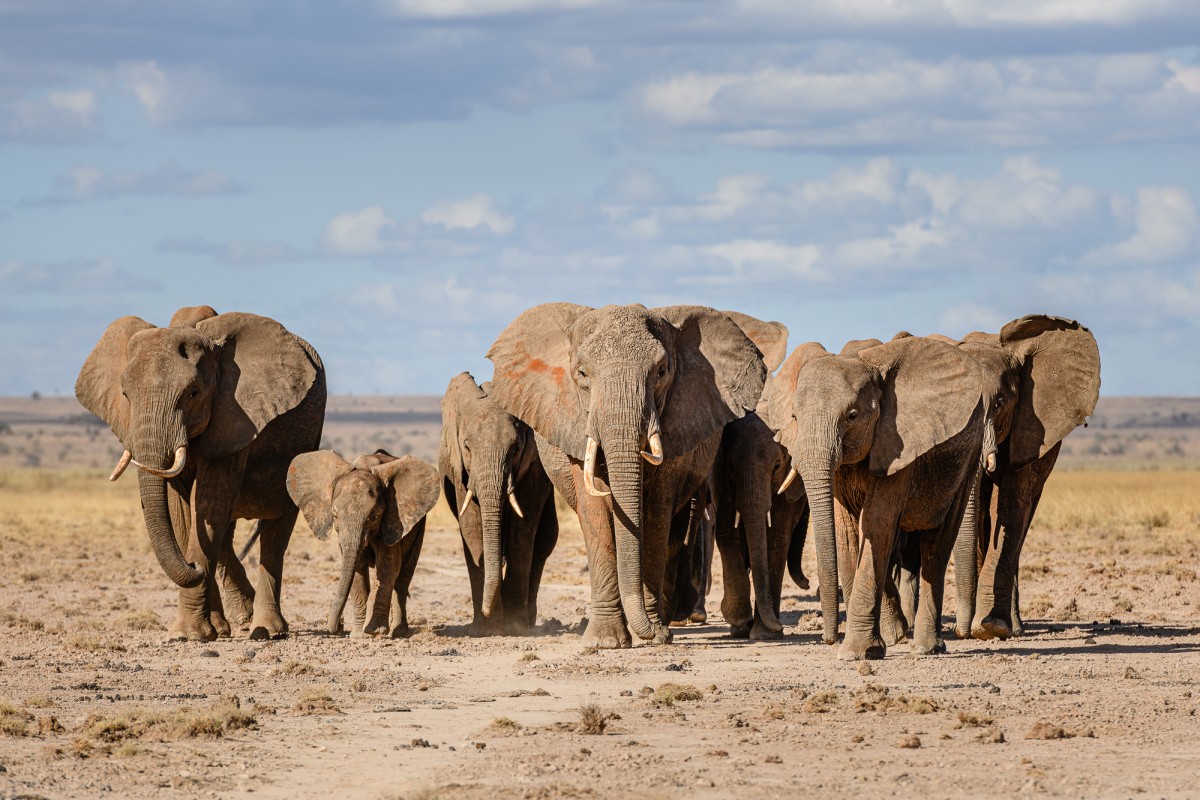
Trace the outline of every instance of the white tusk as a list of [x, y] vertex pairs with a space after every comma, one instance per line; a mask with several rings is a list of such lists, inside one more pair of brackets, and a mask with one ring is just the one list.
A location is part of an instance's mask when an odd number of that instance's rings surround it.
[[126, 448], [109, 477], [109, 481], [116, 481], [124, 472], [132, 459], [132, 453]]
[[711, 517], [707, 506], [706, 505], [703, 511], [703, 514], [706, 521], [711, 521]]
[[740, 511], [735, 511], [735, 515], [734, 526], [736, 529], [740, 524]]
[[167, 479], [175, 477], [182, 472], [186, 463], [186, 445], [181, 445], [176, 449], [173, 464], [168, 470], [161, 470], [143, 465], [131, 457], [130, 462], [134, 465], [146, 472], [155, 476]]
[[797, 470], [793, 467], [792, 467], [777, 492], [777, 495], [782, 495], [790, 486], [797, 476]]
[[641, 455], [645, 460], [653, 465], [661, 465], [664, 459], [660, 433], [656, 432], [650, 436], [649, 440], [650, 452], [641, 451]]
[[524, 515], [515, 495], [516, 494], [511, 492], [507, 495], [512, 508], [519, 518], [523, 519]]
[[767, 525], [768, 529], [772, 527], [772, 522], [771, 513], [769, 509], [766, 516]]
[[597, 497], [609, 496], [612, 492], [603, 492], [597, 489], [594, 484], [594, 475], [599, 445], [599, 443], [589, 436], [588, 441], [584, 464], [584, 482], [585, 488], [590, 495]]
[[473, 489], [468, 489], [465, 496], [460, 508], [459, 509], [458, 514], [460, 518], [465, 511], [473, 496]]
[[988, 474], [993, 474], [997, 466], [997, 461], [996, 454], [993, 452], [988, 454], [985, 467]]

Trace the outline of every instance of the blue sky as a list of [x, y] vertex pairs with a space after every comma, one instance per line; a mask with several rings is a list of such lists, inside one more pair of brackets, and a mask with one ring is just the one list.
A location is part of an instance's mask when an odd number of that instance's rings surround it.
[[1200, 322], [1200, 5], [1190, 0], [748, 0], [720, 3], [703, 0], [365, 0], [358, 2], [145, 3], [134, 0], [13, 0], [0, 5], [0, 394], [69, 393], [81, 362], [109, 322], [129, 312], [163, 325], [177, 306], [200, 304], [272, 315], [319, 348], [335, 393], [439, 393], [462, 368], [489, 377], [484, 351], [521, 310], [538, 302], [705, 304], [784, 321], [794, 345], [815, 339], [834, 349], [850, 338], [994, 329], [1023, 313], [1046, 312], [1080, 319], [1101, 342], [1104, 394], [1199, 394]]

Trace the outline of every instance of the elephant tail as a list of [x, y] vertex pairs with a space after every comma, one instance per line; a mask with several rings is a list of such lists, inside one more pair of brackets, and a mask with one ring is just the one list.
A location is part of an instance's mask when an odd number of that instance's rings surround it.
[[807, 519], [803, 519], [801, 526], [797, 527], [790, 540], [787, 556], [787, 567], [789, 575], [799, 588], [807, 591], [810, 587], [810, 581], [803, 572], [802, 565], [802, 556], [806, 537]]
[[[244, 561], [246, 557], [258, 539], [259, 535], [259, 521], [255, 519], [250, 536], [238, 556], [238, 561]], [[790, 567], [790, 559], [789, 564]]]

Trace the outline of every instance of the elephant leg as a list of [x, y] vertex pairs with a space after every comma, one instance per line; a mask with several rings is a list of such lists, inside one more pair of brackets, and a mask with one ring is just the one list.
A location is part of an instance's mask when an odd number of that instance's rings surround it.
[[193, 641], [211, 641], [219, 635], [229, 636], [230, 629], [223, 612], [217, 581], [217, 566], [226, 535], [232, 531], [233, 504], [240, 483], [245, 462], [245, 454], [236, 454], [226, 458], [214, 460], [200, 460], [191, 493], [191, 522], [187, 558], [205, 571], [205, 580], [195, 588], [179, 590], [179, 612], [169, 634], [171, 639], [185, 639]]
[[[944, 603], [945, 575], [960, 527], [961, 513], [948, 514], [941, 529], [924, 532], [919, 537], [921, 563], [920, 568], [920, 586], [918, 607], [913, 626], [913, 652], [923, 654], [946, 653], [946, 645], [941, 636], [941, 621]], [[957, 510], [961, 510], [964, 504], [960, 503]]]
[[351, 586], [350, 600], [352, 617], [352, 624], [349, 631], [352, 636], [361, 635], [365, 626], [370, 588], [370, 578], [366, 552], [359, 554], [355, 567], [355, 573]]
[[530, 579], [538, 520], [529, 515], [524, 519], [518, 518], [509, 507], [504, 510], [505, 527], [503, 541], [505, 570], [500, 589], [502, 605], [504, 610], [502, 632], [506, 635], [526, 636], [529, 632], [528, 616]]
[[[697, 545], [693, 566], [693, 580], [697, 594], [696, 602], [689, 617], [691, 622], [702, 623], [707, 622], [706, 600], [712, 581], [712, 564], [714, 548], [714, 532], [711, 517], [711, 507], [701, 504], [698, 518]], [[708, 518], [704, 517], [706, 513], [710, 514]]]
[[407, 617], [407, 601], [411, 584], [422, 548], [426, 522], [422, 518], [399, 544], [401, 551], [401, 565], [395, 580], [391, 606], [390, 622], [391, 626], [390, 635], [393, 638], [407, 637], [411, 633]]
[[1019, 573], [1014, 575], [1012, 583], [1011, 602], [1012, 635], [1017, 636], [1023, 635], [1025, 631], [1020, 613], [1019, 584]]
[[913, 627], [920, 598], [920, 573], [922, 561], [921, 535], [906, 536], [901, 532], [901, 546], [898, 551], [898, 578], [896, 585], [900, 600], [900, 609], [906, 632]]
[[546, 496], [538, 524], [529, 577], [527, 616], [527, 623], [531, 633], [535, 629], [537, 617], [537, 601], [545, 563], [556, 545], [559, 534], [558, 521], [553, 491], [551, 489]]
[[696, 592], [692, 577], [693, 550], [696, 548], [694, 522], [689, 508], [677, 513], [672, 517], [668, 537], [668, 556], [666, 572], [667, 579], [663, 588], [663, 614], [672, 626], [685, 626], [696, 604]]
[[724, 589], [721, 605], [721, 613], [730, 629], [730, 636], [737, 638], [748, 638], [753, 622], [747, 545], [734, 526], [734, 512], [726, 503], [718, 507], [714, 524], [714, 537], [721, 556], [723, 584]]
[[280, 605], [284, 555], [290, 540], [299, 509], [294, 508], [277, 518], [260, 520], [258, 524], [260, 535], [260, 557], [254, 601], [254, 612], [251, 624], [251, 639], [258, 640], [280, 637], [288, 632], [288, 624], [282, 614]]
[[893, 564], [887, 571], [881, 604], [880, 619], [881, 636], [886, 644], [891, 646], [907, 641], [907, 624], [902, 610], [903, 600], [898, 586], [900, 568], [898, 564]]
[[575, 503], [587, 552], [591, 595], [587, 625], [583, 637], [584, 644], [608, 649], [630, 647], [632, 640], [625, 621], [619, 593], [616, 565], [615, 536], [610, 498], [590, 496], [584, 488], [581, 462], [571, 462], [572, 483], [576, 488]]
[[247, 577], [246, 572], [234, 549], [234, 523], [231, 521], [229, 530], [225, 536], [218, 563], [218, 577], [221, 587], [223, 603], [227, 610], [229, 619], [236, 625], [241, 626], [249, 622], [252, 616], [253, 606], [254, 588]]
[[860, 562], [862, 537], [858, 522], [858, 515], [834, 497], [834, 514], [839, 578], [844, 596], [847, 600], [853, 593], [856, 571]]
[[402, 552], [400, 543], [388, 546], [375, 546], [375, 584], [369, 618], [363, 630], [366, 634], [374, 636], [390, 634], [389, 621], [393, 594], [402, 563]]
[[[786, 501], [775, 502], [772, 509], [773, 525], [767, 529], [768, 564], [768, 584], [775, 618], [779, 619], [783, 579], [786, 571], [793, 530]], [[751, 640], [767, 640], [783, 638], [783, 631], [777, 632], [766, 627], [761, 620], [759, 612], [756, 605], [753, 624], [750, 633]]]
[[886, 646], [880, 632], [880, 610], [883, 588], [895, 543], [900, 518], [910, 487], [912, 470], [903, 470], [893, 476], [873, 480], [867, 494], [859, 524], [862, 535], [861, 566], [856, 572], [853, 589], [848, 601], [846, 633], [837, 655], [843, 660], [880, 659], [886, 654]]

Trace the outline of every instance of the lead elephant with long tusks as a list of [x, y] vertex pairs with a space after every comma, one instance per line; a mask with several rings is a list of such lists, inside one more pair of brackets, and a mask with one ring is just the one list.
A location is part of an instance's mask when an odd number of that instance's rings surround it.
[[[219, 563], [226, 565], [220, 577], [236, 621], [242, 623], [253, 598], [252, 639], [282, 635], [289, 629], [280, 609], [283, 558], [298, 512], [285, 487], [286, 473], [293, 456], [319, 447], [326, 401], [325, 371], [315, 349], [274, 320], [247, 313], [216, 314], [209, 306], [180, 309], [169, 327], [159, 328], [135, 316], [121, 317], [109, 326], [81, 368], [74, 391], [84, 407], [108, 423], [125, 449], [110, 478], [116, 481], [131, 464], [137, 470], [144, 520], [155, 556], [169, 577], [180, 586], [178, 615], [170, 629], [171, 638], [210, 640], [231, 632], [217, 584]], [[260, 558], [256, 586], [252, 589], [232, 553], [232, 529], [238, 518], [258, 519]]]
[[465, 371], [452, 379], [441, 402], [442, 430], [439, 451], [439, 468], [447, 501], [458, 521], [471, 586], [474, 616], [470, 635], [529, 635], [536, 621], [537, 597], [544, 565], [558, 539], [558, 525], [552, 486], [540, 462], [532, 429], [501, 408]]
[[[327, 629], [332, 635], [343, 631], [343, 612], [352, 594], [353, 634], [407, 636], [407, 601], [409, 585], [420, 554], [427, 514], [439, 497], [439, 480], [435, 467], [408, 454], [398, 458], [382, 450], [356, 458], [351, 464], [332, 451], [324, 450], [301, 454], [291, 461], [286, 487], [318, 539], [325, 540], [335, 530], [342, 557], [339, 580], [328, 619]], [[369, 568], [374, 565], [376, 576], [374, 592], [370, 592]], [[369, 594], [373, 594], [369, 619], [366, 614]]]
[[850, 660], [883, 657], [887, 648], [880, 629], [882, 593], [899, 530], [936, 532], [922, 542], [922, 593], [915, 626], [914, 649], [930, 654], [944, 646], [938, 636], [945, 566], [967, 505], [979, 462], [985, 416], [980, 369], [974, 360], [950, 344], [912, 336], [833, 355], [815, 342], [800, 346], [789, 357], [773, 381], [768, 394], [769, 421], [792, 458], [792, 472], [780, 488], [785, 490], [799, 473], [808, 497], [816, 546], [825, 642], [838, 642], [838, 551], [834, 509], [859, 520], [861, 547], [856, 570], [843, 572], [847, 604], [847, 631], [838, 656]]
[[727, 315], [710, 308], [689, 305], [650, 309], [638, 305], [595, 308], [554, 302], [527, 310], [505, 329], [487, 353], [495, 366], [491, 393], [502, 407], [534, 429], [542, 462], [554, 484], [578, 513], [588, 550], [592, 595], [585, 640], [610, 648], [630, 645], [629, 629], [641, 640], [663, 643], [670, 641], [664, 586], [672, 527], [685, 514], [707, 480], [724, 425], [756, 407], [767, 371], [757, 347]]

